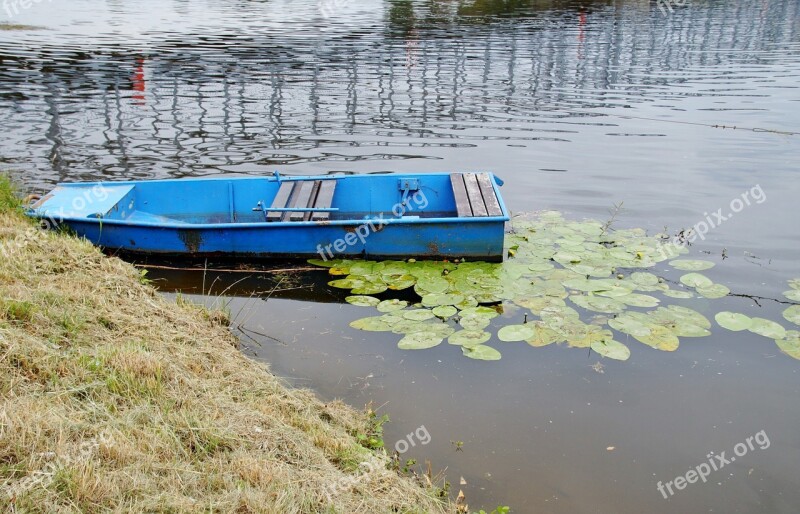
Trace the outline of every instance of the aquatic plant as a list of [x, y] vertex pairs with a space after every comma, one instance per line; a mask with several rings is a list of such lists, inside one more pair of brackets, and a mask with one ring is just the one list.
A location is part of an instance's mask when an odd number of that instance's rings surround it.
[[[626, 361], [631, 354], [626, 344], [614, 338], [616, 333], [662, 351], [677, 351], [681, 339], [710, 336], [712, 324], [704, 315], [683, 305], [666, 305], [669, 301], [702, 297], [710, 299], [726, 297], [731, 291], [702, 273], [715, 267], [709, 260], [675, 258], [689, 249], [664, 242], [669, 238], [663, 234], [648, 236], [643, 229], [610, 230], [608, 225], [594, 220], [570, 221], [557, 212], [549, 211], [514, 219], [505, 241], [508, 257], [503, 263], [410, 261], [310, 260], [312, 264], [328, 267], [330, 274], [337, 277], [329, 286], [351, 290], [348, 303], [376, 309], [382, 314], [355, 320], [350, 325], [358, 330], [391, 332], [402, 336], [397, 345], [404, 350], [428, 349], [446, 342], [460, 347], [465, 357], [481, 360], [500, 360], [501, 351], [486, 344], [492, 337], [489, 327], [496, 328], [496, 338], [501, 344], [527, 342], [532, 348], [564, 343], [570, 347], [589, 348], [606, 358]], [[790, 357], [800, 358], [800, 332], [788, 330], [775, 321], [722, 312], [714, 316], [718, 325], [729, 330], [745, 330], [775, 340], [779, 348]], [[673, 269], [687, 272], [673, 286], [662, 277], [647, 270], [666, 260]], [[419, 299], [414, 305], [404, 300], [375, 298], [385, 292], [412, 289]], [[792, 301], [800, 301], [800, 280], [792, 280], [785, 296]], [[800, 326], [800, 304], [785, 310], [784, 319]]]

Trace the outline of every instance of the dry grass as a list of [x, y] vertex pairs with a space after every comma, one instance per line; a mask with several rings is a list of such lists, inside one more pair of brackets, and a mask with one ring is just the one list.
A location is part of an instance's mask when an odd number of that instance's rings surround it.
[[[323, 404], [307, 391], [289, 389], [260, 365], [239, 353], [236, 340], [218, 316], [192, 305], [168, 302], [143, 283], [135, 268], [117, 259], [105, 257], [91, 245], [74, 238], [35, 230], [14, 208], [7, 181], [0, 176], [0, 510], [16, 512], [337, 512], [443, 512], [450, 507], [433, 498], [434, 492], [386, 468], [388, 458], [359, 445], [354, 435], [369, 429], [367, 417], [338, 402]], [[354, 469], [365, 460], [377, 470], [361, 477]], [[325, 489], [338, 482], [347, 485], [328, 497]]]

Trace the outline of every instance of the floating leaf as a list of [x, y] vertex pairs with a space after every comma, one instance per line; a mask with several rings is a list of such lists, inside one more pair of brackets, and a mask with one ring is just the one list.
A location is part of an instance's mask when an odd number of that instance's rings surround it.
[[796, 305], [788, 308], [782, 313], [783, 317], [787, 320], [796, 325], [800, 325], [800, 305]]
[[581, 262], [581, 257], [577, 253], [573, 253], [564, 251], [560, 251], [553, 255], [552, 259], [557, 262], [563, 265], [566, 264], [575, 264]]
[[612, 288], [616, 285], [612, 280], [602, 279], [594, 280], [583, 278], [577, 278], [573, 279], [562, 281], [563, 286], [572, 289], [585, 292], [595, 292], [606, 291]]
[[679, 270], [690, 271], [703, 271], [711, 268], [715, 266], [713, 262], [701, 260], [678, 259], [668, 262], [671, 266]]
[[609, 289], [597, 292], [595, 293], [602, 296], [617, 298], [629, 295], [633, 293], [633, 288], [630, 288], [620, 283], [617, 283]]
[[613, 319], [608, 322], [609, 326], [623, 333], [636, 337], [636, 336], [645, 337], [651, 335], [651, 324], [648, 322], [632, 315], [632, 313], [625, 313]]
[[566, 305], [562, 299], [548, 296], [543, 297], [523, 298], [518, 298], [514, 300], [515, 304], [528, 309], [538, 316], [542, 310], [548, 307], [556, 306], [559, 307], [565, 307]]
[[487, 341], [491, 338], [491, 334], [481, 330], [461, 330], [455, 332], [449, 336], [448, 341], [449, 344], [470, 347], [479, 345]]
[[528, 269], [535, 272], [545, 272], [553, 270], [554, 266], [550, 263], [545, 261], [541, 261], [528, 265]]
[[711, 327], [711, 323], [705, 316], [694, 310], [686, 307], [675, 305], [671, 305], [665, 308], [661, 307], [650, 313], [655, 319], [671, 323], [686, 323], [696, 325], [707, 329]]
[[328, 282], [328, 285], [334, 287], [344, 289], [351, 289], [357, 285], [363, 284], [363, 280], [343, 279], [339, 279]]
[[652, 296], [635, 293], [620, 296], [615, 299], [620, 302], [633, 307], [647, 308], [656, 307], [661, 301]]
[[443, 319], [447, 319], [455, 315], [459, 311], [455, 307], [448, 305], [441, 305], [432, 309], [433, 314], [438, 317]]
[[415, 350], [431, 348], [437, 346], [443, 342], [443, 337], [434, 332], [425, 331], [421, 331], [405, 335], [398, 343], [398, 348], [405, 350]]
[[534, 330], [534, 335], [525, 342], [534, 347], [540, 347], [566, 340], [554, 330], [544, 325], [544, 323], [540, 321], [536, 322], [526, 324], [531, 325]]
[[613, 334], [608, 330], [603, 329], [599, 326], [582, 324], [578, 325], [574, 327], [575, 331], [567, 336], [567, 342], [570, 347], [579, 348], [589, 348], [593, 343], [613, 339]]
[[406, 289], [415, 285], [416, 283], [416, 279], [413, 275], [404, 274], [400, 275], [382, 275], [384, 281], [387, 285], [388, 289], [395, 290], [401, 290]]
[[404, 309], [409, 303], [406, 301], [394, 299], [390, 299], [379, 302], [376, 309], [380, 312], [387, 313], [396, 311]]
[[467, 330], [480, 331], [489, 326], [491, 322], [490, 318], [478, 317], [472, 316], [474, 317], [462, 317], [459, 321], [459, 325], [463, 328]]
[[349, 324], [351, 327], [357, 329], [367, 331], [392, 331], [392, 324], [388, 323], [382, 316], [374, 316], [355, 320]]
[[796, 289], [790, 289], [792, 290], [785, 291], [783, 294], [786, 298], [793, 301], [800, 302], [800, 290]]
[[307, 260], [308, 264], [324, 267], [330, 268], [334, 266], [336, 262], [335, 260], [310, 259]]
[[438, 293], [432, 293], [422, 297], [422, 304], [427, 307], [434, 307], [444, 305], [457, 305], [465, 300], [464, 296], [456, 294]]
[[725, 311], [715, 314], [715, 321], [722, 327], [732, 331], [737, 331], [748, 330], [752, 324], [752, 319], [748, 316], [742, 314]]
[[705, 297], [710, 299], [714, 299], [721, 298], [726, 296], [730, 293], [730, 289], [723, 285], [719, 284], [713, 284], [709, 286], [696, 287], [697, 292], [701, 295]]
[[386, 291], [389, 287], [384, 284], [375, 283], [371, 282], [367, 282], [362, 285], [355, 287], [351, 290], [352, 293], [360, 295], [370, 295], [379, 294]]
[[424, 321], [435, 317], [434, 313], [428, 309], [417, 309], [403, 312], [402, 316], [406, 319], [414, 321]]
[[795, 278], [797, 279], [791, 279], [787, 281], [788, 285], [793, 289], [798, 290], [800, 290], [800, 278]]
[[478, 306], [473, 308], [463, 309], [460, 313], [461, 317], [481, 317], [487, 319], [491, 319], [496, 317], [500, 314], [494, 309], [489, 307]]
[[695, 297], [692, 293], [688, 291], [676, 290], [670, 290], [672, 289], [663, 291], [664, 295], [672, 298], [681, 299], [689, 299]]
[[421, 296], [425, 296], [426, 294], [437, 293], [444, 293], [449, 288], [450, 284], [446, 279], [434, 276], [423, 276], [418, 279], [414, 290]]
[[465, 300], [455, 305], [455, 307], [462, 310], [478, 306], [478, 302], [473, 296], [467, 296]]
[[784, 327], [777, 323], [763, 318], [754, 317], [749, 328], [750, 331], [759, 335], [773, 339], [782, 339], [786, 336], [786, 331]]
[[596, 341], [591, 344], [591, 349], [601, 355], [608, 358], [623, 361], [627, 360], [630, 356], [630, 349], [625, 345], [612, 339], [608, 340]]
[[356, 306], [367, 307], [376, 307], [381, 302], [376, 298], [370, 296], [358, 295], [356, 296], [349, 296], [345, 298], [345, 301], [351, 304]]
[[664, 351], [676, 351], [679, 345], [679, 339], [672, 331], [664, 327], [656, 325], [651, 327], [649, 336], [634, 336], [634, 338], [643, 343], [656, 349]]
[[714, 284], [712, 281], [703, 275], [698, 273], [689, 273], [684, 275], [680, 278], [680, 282], [687, 286], [696, 288], [703, 287], [708, 287]]
[[630, 279], [636, 284], [642, 286], [654, 286], [659, 284], [659, 277], [651, 273], [645, 272], [635, 272], [630, 275]]
[[625, 305], [621, 301], [611, 298], [596, 296], [573, 295], [568, 298], [578, 305], [588, 310], [604, 313], [617, 313], [621, 312], [625, 309]]
[[500, 352], [488, 346], [480, 344], [472, 347], [462, 346], [462, 353], [466, 356], [473, 359], [480, 360], [492, 361], [501, 359], [501, 356]]
[[526, 324], [519, 325], [508, 325], [501, 328], [498, 332], [498, 337], [501, 341], [508, 342], [514, 342], [525, 341], [534, 337], [535, 335], [535, 331], [533, 327]]
[[800, 331], [795, 331], [787, 331], [785, 337], [782, 339], [775, 339], [776, 343], [781, 350], [788, 355], [796, 359], [800, 360]]

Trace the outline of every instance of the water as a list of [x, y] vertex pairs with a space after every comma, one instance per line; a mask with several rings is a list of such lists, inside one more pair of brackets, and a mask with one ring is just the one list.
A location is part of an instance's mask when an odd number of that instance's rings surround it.
[[[30, 189], [43, 189], [60, 180], [135, 179], [231, 174], [356, 172], [450, 170], [492, 170], [507, 181], [502, 193], [511, 210], [557, 209], [570, 218], [608, 218], [612, 205], [624, 202], [617, 226], [676, 231], [696, 224], [720, 209], [727, 218], [692, 247], [692, 254], [718, 263], [709, 275], [739, 293], [779, 299], [788, 278], [800, 277], [800, 236], [797, 225], [800, 100], [800, 3], [789, 0], [695, 2], [662, 15], [655, 2], [528, 1], [508, 2], [301, 2], [52, 0], [9, 14], [0, 5], [0, 19], [41, 28], [0, 32], [0, 165], [13, 170]], [[206, 292], [209, 303], [229, 300], [247, 353], [270, 362], [274, 372], [327, 398], [341, 397], [358, 408], [370, 402], [392, 416], [385, 438], [389, 447], [423, 425], [432, 438], [403, 454], [446, 470], [455, 492], [463, 488], [472, 507], [510, 504], [516, 512], [558, 513], [797, 512], [800, 507], [799, 363], [780, 353], [770, 339], [714, 328], [712, 337], [684, 341], [676, 353], [662, 353], [632, 342], [632, 359], [596, 369], [597, 356], [573, 348], [506, 345], [498, 363], [473, 362], [448, 345], [421, 352], [398, 351], [394, 335], [357, 332], [347, 325], [365, 312], [342, 302], [343, 294], [326, 287], [324, 273], [282, 281], [259, 275], [151, 271], [165, 291]], [[656, 487], [707, 461], [707, 453], [727, 451], [763, 429], [770, 447], [759, 447], [666, 500]], [[685, 304], [708, 314], [727, 309], [783, 321], [775, 301], [732, 296], [719, 301], [691, 300]], [[733, 200], [761, 190], [764, 198], [733, 213]]]

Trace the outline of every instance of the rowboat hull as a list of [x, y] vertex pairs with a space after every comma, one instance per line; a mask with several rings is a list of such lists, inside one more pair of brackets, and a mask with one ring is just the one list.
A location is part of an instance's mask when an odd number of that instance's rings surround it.
[[[502, 260], [504, 229], [508, 216], [498, 192], [500, 216], [464, 217], [457, 214], [449, 174], [401, 175], [383, 174], [334, 177], [338, 185], [325, 219], [266, 222], [263, 217], [269, 209], [260, 212], [255, 206], [269, 204], [278, 193], [274, 182], [314, 180], [321, 177], [206, 179], [193, 179], [137, 182], [62, 184], [31, 207], [28, 213], [48, 224], [67, 226], [78, 235], [108, 250], [165, 257], [233, 257], [246, 259], [369, 258], [408, 258]], [[325, 209], [286, 210], [284, 216], [311, 217], [310, 213]], [[489, 175], [495, 192], [500, 181]], [[426, 201], [415, 201], [422, 194]]]

